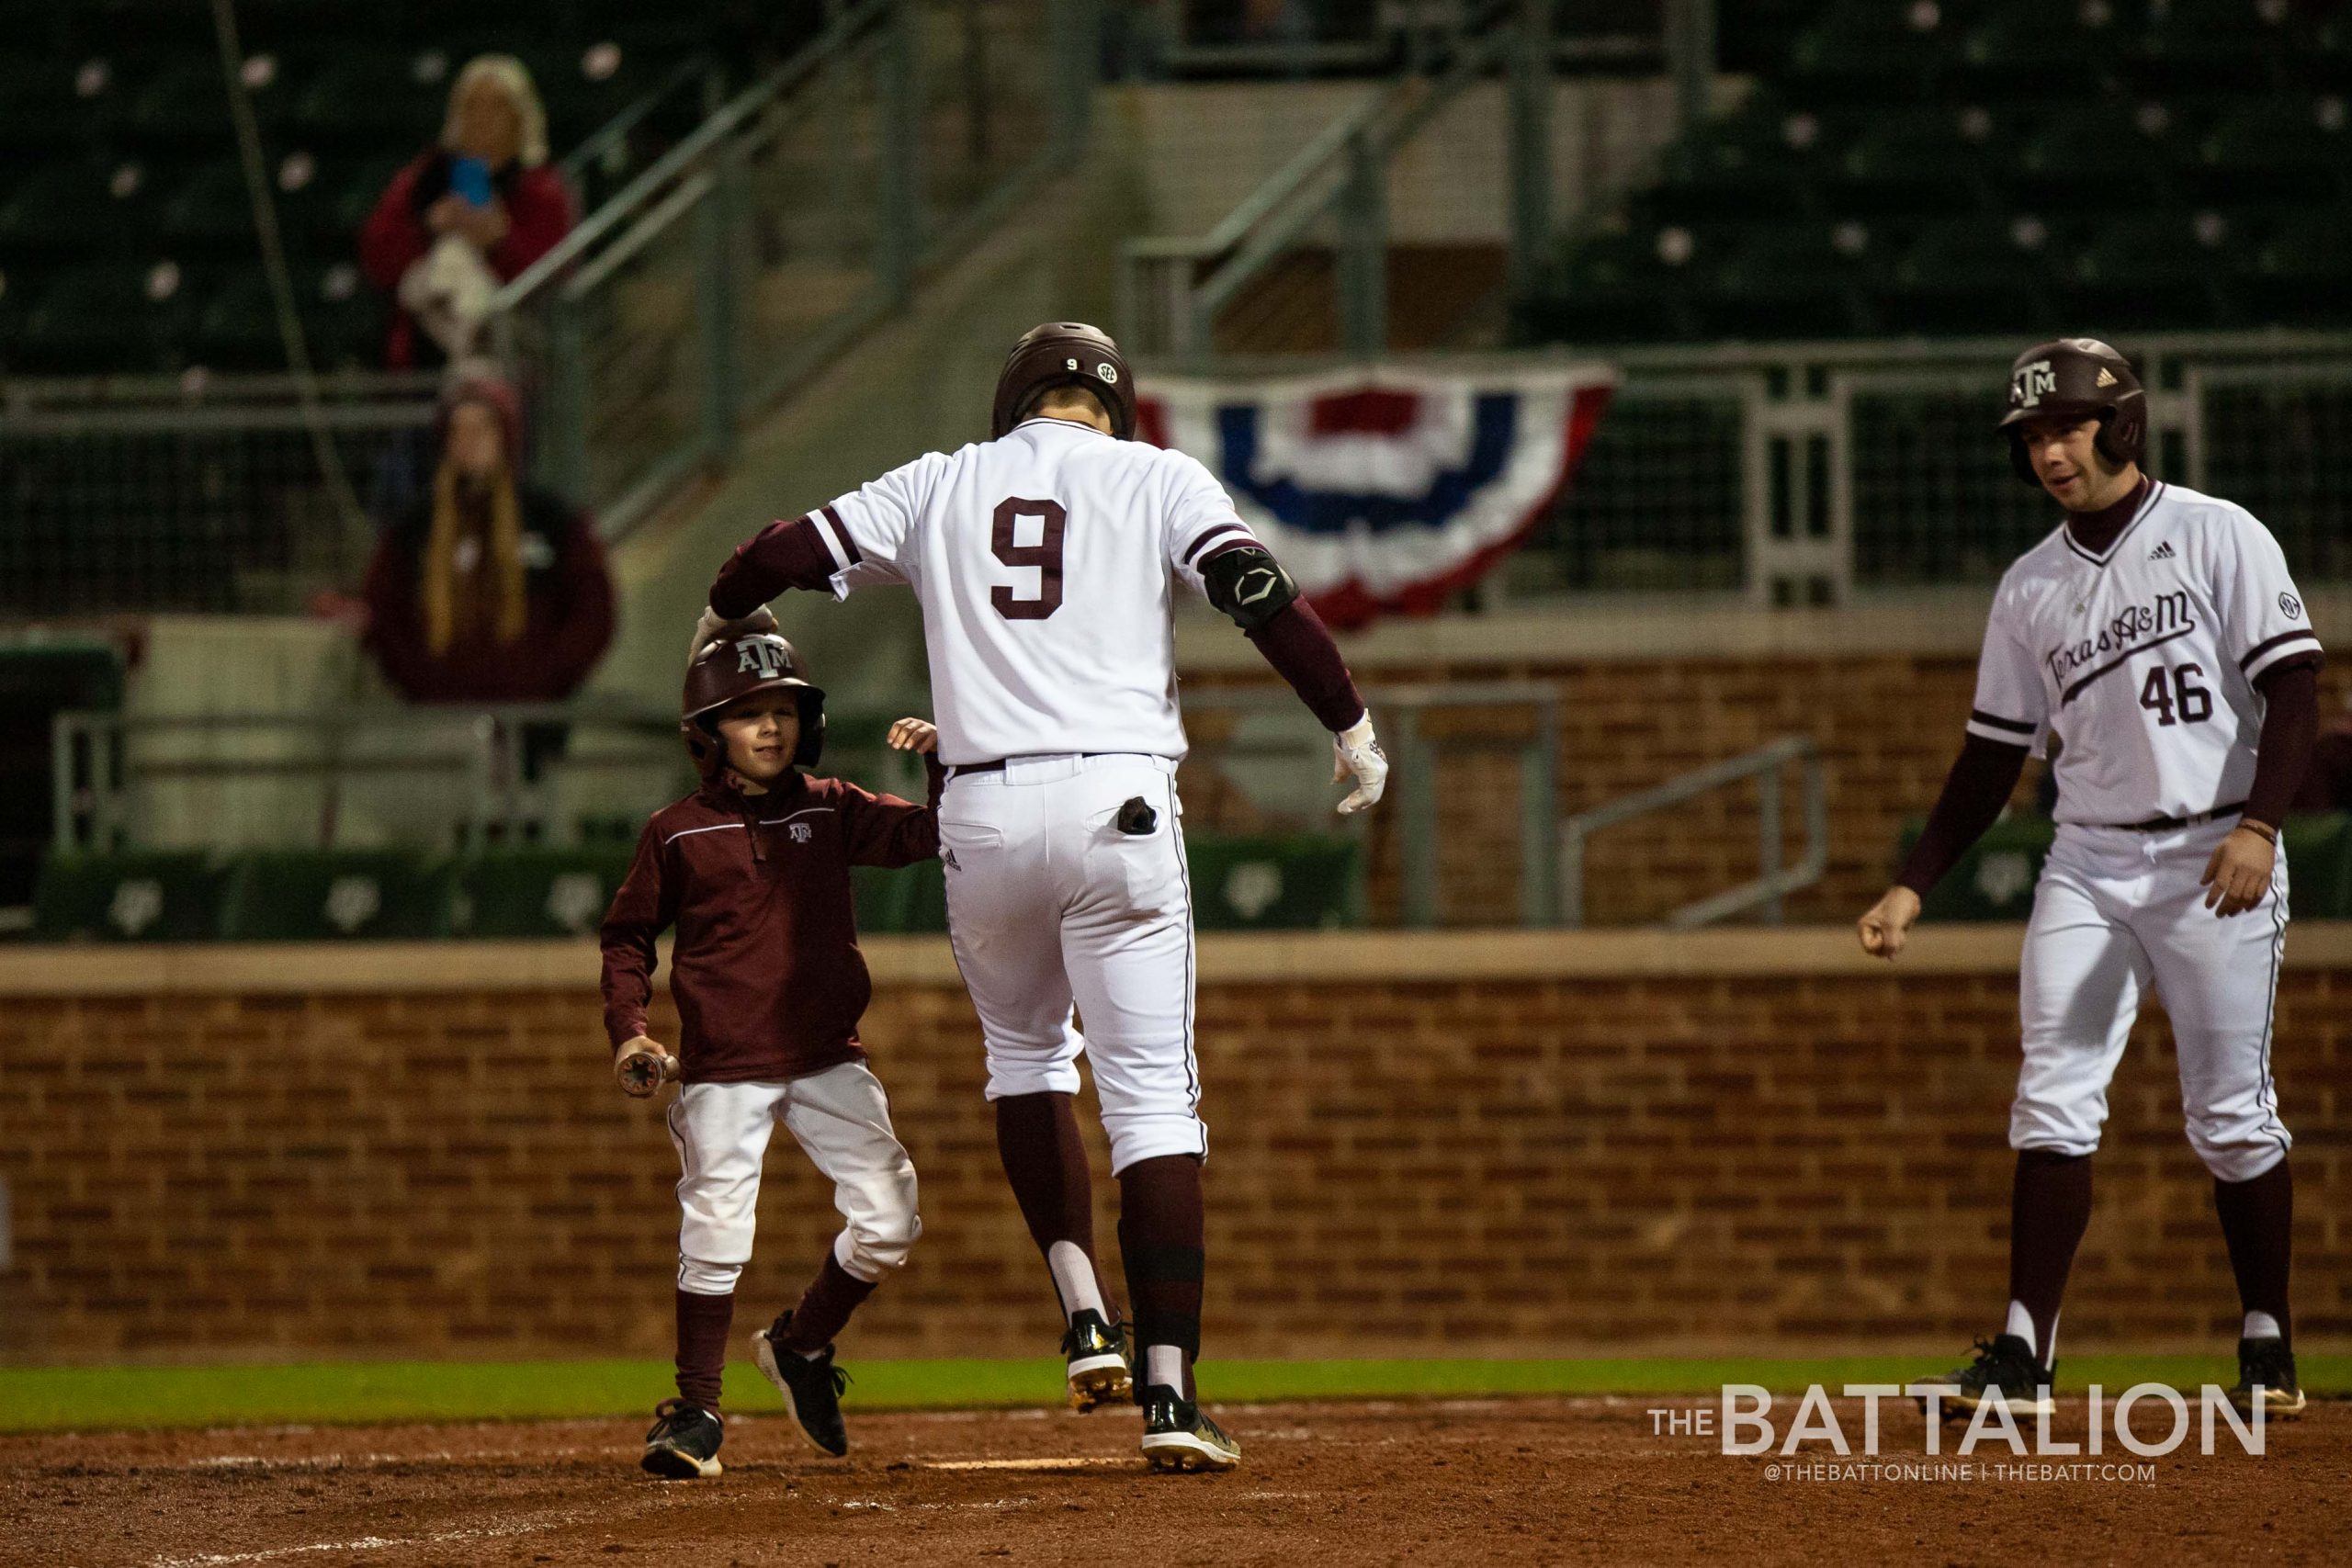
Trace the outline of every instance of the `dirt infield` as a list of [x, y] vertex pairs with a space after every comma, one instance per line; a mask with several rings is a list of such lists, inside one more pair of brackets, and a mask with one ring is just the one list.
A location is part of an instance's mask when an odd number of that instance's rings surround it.
[[[2318, 1563], [2342, 1561], [2336, 1513], [2352, 1475], [2346, 1405], [2316, 1404], [2305, 1420], [2271, 1427], [2264, 1458], [2242, 1455], [2224, 1432], [2212, 1458], [2189, 1444], [2165, 1459], [2044, 1460], [2041, 1464], [2149, 1467], [2146, 1473], [2009, 1480], [1991, 1467], [2017, 1461], [2002, 1443], [1981, 1446], [1971, 1476], [1790, 1476], [1790, 1466], [1837, 1462], [1818, 1443], [1798, 1460], [1724, 1457], [1713, 1438], [1655, 1435], [1649, 1408], [1693, 1401], [1578, 1399], [1236, 1406], [1218, 1412], [1247, 1447], [1245, 1468], [1222, 1476], [1151, 1476], [1141, 1470], [1134, 1414], [944, 1413], [854, 1417], [852, 1460], [821, 1461], [774, 1415], [740, 1416], [731, 1426], [721, 1481], [665, 1484], [633, 1468], [640, 1421], [20, 1437], [0, 1439], [0, 1562], [220, 1568], [232, 1564], [612, 1563], [642, 1553], [708, 1564], [949, 1564], [987, 1560], [1299, 1564], [1547, 1562], [2130, 1562], [2136, 1568], [2229, 1559]], [[1891, 1404], [1883, 1415], [1881, 1463], [1924, 1466], [1921, 1417]], [[1838, 1421], [1859, 1451], [1861, 1405], [1840, 1402]], [[2081, 1439], [2083, 1408], [2073, 1401], [2055, 1435]], [[2159, 1436], [2165, 1419], [2152, 1410], [2133, 1425]]]

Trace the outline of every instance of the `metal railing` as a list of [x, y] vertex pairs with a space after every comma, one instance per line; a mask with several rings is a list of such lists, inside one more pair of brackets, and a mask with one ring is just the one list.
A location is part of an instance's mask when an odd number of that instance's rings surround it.
[[[571, 844], [590, 824], [610, 838], [693, 785], [673, 708], [585, 702], [561, 705], [414, 707], [361, 705], [315, 711], [161, 716], [109, 712], [65, 712], [53, 719], [51, 850], [60, 853], [128, 850], [394, 847], [467, 852], [492, 843]], [[1488, 779], [1515, 765], [1517, 921], [1535, 927], [1557, 922], [1558, 689], [1542, 683], [1497, 682], [1381, 686], [1369, 694], [1396, 763], [1389, 805], [1371, 816], [1334, 818], [1329, 739], [1284, 688], [1190, 688], [1183, 701], [1195, 745], [1185, 776], [1204, 785], [1193, 825], [1214, 814], [1213, 793], [1250, 803], [1249, 830], [1351, 835], [1368, 866], [1377, 834], [1395, 857], [1382, 917], [1415, 930], [1439, 925], [1448, 869], [1484, 862], [1493, 824], [1441, 806], [1442, 768], [1471, 768]], [[864, 708], [831, 714], [824, 771], [919, 799], [925, 784], [919, 761], [881, 743], [888, 722], [907, 708]], [[1430, 734], [1434, 716], [1520, 709], [1508, 735]], [[1351, 917], [1368, 920], [1364, 873], [1360, 869]], [[1476, 836], [1451, 860], [1442, 852], [1451, 833]], [[1476, 923], [1498, 923], [1502, 910], [1481, 911]]]
[[609, 536], [626, 534], [688, 476], [729, 456], [743, 418], [776, 400], [908, 296], [918, 271], [945, 259], [1009, 209], [1039, 175], [1072, 161], [1083, 144], [1094, 72], [1095, 0], [871, 0], [843, 8], [814, 44], [726, 104], [497, 296], [492, 315], [496, 350], [541, 409], [541, 478], [590, 507]]
[[312, 420], [323, 430], [361, 507], [381, 517], [430, 482], [424, 436], [434, 418], [438, 384], [431, 376], [369, 374], [323, 376], [308, 415], [291, 377], [10, 381], [0, 407], [0, 615], [40, 617], [127, 611], [299, 613], [317, 588], [355, 583], [374, 545], [373, 532], [331, 489], [321, 471]]
[[[1512, 0], [1486, 0], [1449, 12], [1450, 20], [1415, 68], [1344, 111], [1202, 236], [1131, 239], [1121, 247], [1117, 304], [1120, 341], [1134, 355], [1196, 361], [1216, 351], [1219, 319], [1278, 263], [1305, 245], [1329, 246], [1335, 257], [1332, 301], [1338, 319], [1337, 339], [1351, 355], [1376, 355], [1386, 339], [1387, 187], [1391, 163], [1440, 110], [1488, 72], [1526, 52], [1526, 20], [1539, 9]], [[1514, 107], [1522, 109], [1534, 95], [1514, 92]], [[1521, 69], [1513, 78], [1533, 80], [1543, 73]], [[1531, 220], [1548, 230], [1548, 213]]]
[[622, 705], [584, 703], [461, 707], [356, 705], [321, 712], [227, 714], [174, 716], [68, 711], [54, 716], [51, 733], [52, 852], [65, 853], [141, 847], [334, 847], [356, 841], [464, 850], [493, 841], [565, 843], [576, 840], [582, 813], [569, 783], [607, 774], [623, 780], [611, 813], [639, 818], [687, 773], [674, 711]]
[[[1640, 592], [1708, 596], [1762, 607], [1834, 605], [1873, 592], [1987, 585], [2058, 523], [2054, 503], [2017, 479], [1997, 430], [2010, 360], [2023, 344], [2009, 338], [1642, 346], [1606, 351], [1620, 384], [1571, 484], [1493, 580], [1502, 600]], [[2151, 434], [2145, 466], [2157, 477], [2244, 504], [2278, 536], [2299, 580], [2352, 581], [2352, 333], [2283, 330], [2122, 336], [2148, 389]], [[1331, 356], [1231, 356], [1210, 367], [1234, 378], [1334, 370], [1357, 361]], [[1393, 356], [1394, 364], [1469, 374], [1571, 352]], [[1156, 372], [1202, 369], [1167, 359], [1137, 367], [1141, 385]]]
[[[1791, 735], [1754, 750], [1561, 820], [1558, 830], [1560, 924], [1576, 927], [1583, 924], [1585, 850], [1589, 838], [1607, 828], [1680, 805], [1717, 789], [1754, 777], [1758, 787], [1758, 876], [1748, 883], [1682, 906], [1668, 915], [1663, 922], [1670, 929], [1690, 930], [1759, 908], [1767, 922], [1780, 921], [1782, 898], [1820, 880], [1827, 865], [1828, 830], [1825, 770], [1817, 745], [1809, 738]], [[1785, 839], [1781, 774], [1793, 762], [1800, 770], [1806, 848], [1795, 865], [1782, 865]]]

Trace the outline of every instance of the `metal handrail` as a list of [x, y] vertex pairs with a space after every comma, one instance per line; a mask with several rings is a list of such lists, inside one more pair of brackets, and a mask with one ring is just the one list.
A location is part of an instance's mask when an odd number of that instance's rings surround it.
[[[1379, 207], [1369, 187], [1383, 177], [1395, 156], [1436, 113], [1501, 59], [1516, 35], [1510, 5], [1499, 5], [1463, 20], [1449, 61], [1436, 75], [1405, 74], [1349, 107], [1250, 193], [1203, 236], [1145, 236], [1122, 243], [1118, 284], [1122, 336], [1148, 349], [1151, 338], [1145, 313], [1159, 313], [1159, 288], [1148, 286], [1142, 276], [1147, 266], [1182, 264], [1166, 324], [1173, 329], [1175, 353], [1191, 356], [1210, 351], [1216, 314], [1296, 242], [1299, 235], [1340, 207]], [[1371, 319], [1385, 308], [1378, 300], [1342, 301], [1343, 319], [1355, 323], [1350, 349], [1361, 353], [1375, 348]], [[1385, 221], [1346, 223], [1342, 249], [1354, 253], [1386, 249]], [[1370, 255], [1355, 254], [1350, 270], [1358, 291], [1385, 292], [1378, 261]], [[1193, 276], [1196, 264], [1225, 258], [1206, 278]], [[1309, 194], [1318, 179], [1325, 188]]]
[[[1586, 840], [1601, 829], [1682, 804], [1700, 795], [1751, 777], [1759, 780], [1759, 876], [1748, 883], [1683, 906], [1667, 915], [1664, 924], [1683, 931], [1704, 926], [1762, 905], [1769, 921], [1779, 921], [1781, 898], [1818, 882], [1826, 870], [1828, 841], [1825, 771], [1818, 745], [1808, 737], [1788, 735], [1758, 749], [1560, 820], [1558, 873], [1563, 925], [1582, 926]], [[1804, 792], [1805, 852], [1795, 865], [1782, 868], [1781, 769], [1792, 762], [1800, 764]]]
[[758, 81], [728, 101], [521, 274], [503, 286], [492, 299], [491, 317], [507, 316], [530, 299], [605, 238], [654, 201], [664, 187], [719, 145], [745, 121], [825, 66], [871, 24], [891, 13], [894, 0], [869, 0], [839, 14], [820, 36]]

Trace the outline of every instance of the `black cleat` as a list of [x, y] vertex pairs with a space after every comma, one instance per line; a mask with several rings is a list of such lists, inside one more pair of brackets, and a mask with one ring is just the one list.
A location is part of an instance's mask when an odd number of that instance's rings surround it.
[[640, 1465], [645, 1472], [669, 1479], [706, 1479], [719, 1476], [723, 1468], [716, 1456], [723, 1440], [723, 1418], [718, 1414], [673, 1396], [656, 1406], [656, 1422], [648, 1433]]
[[811, 1359], [782, 1347], [793, 1313], [788, 1309], [769, 1327], [752, 1334], [755, 1359], [761, 1371], [777, 1389], [802, 1436], [821, 1453], [839, 1459], [847, 1453], [849, 1446], [839, 1396], [850, 1381], [848, 1372], [834, 1364], [834, 1348], [829, 1344], [820, 1355]]
[[1183, 1399], [1178, 1390], [1163, 1385], [1148, 1386], [1144, 1393], [1145, 1427], [1140, 1450], [1153, 1470], [1169, 1472], [1229, 1470], [1238, 1466], [1241, 1447], [1200, 1409], [1195, 1402]]
[[2291, 1418], [2303, 1412], [2306, 1399], [2299, 1385], [2294, 1357], [2282, 1337], [2267, 1337], [2260, 1338], [2242, 1338], [2238, 1344], [2239, 1381], [2230, 1392], [2231, 1402], [2241, 1413], [2252, 1417], [2258, 1402], [2266, 1419]]
[[[1987, 1401], [2005, 1402], [2013, 1415], [2037, 1416], [2055, 1413], [2055, 1402], [2049, 1391], [2054, 1381], [2054, 1367], [2040, 1367], [2023, 1337], [2004, 1333], [1990, 1341], [1975, 1341], [1976, 1356], [1972, 1365], [1917, 1382], [1945, 1387], [1940, 1402], [1941, 1415], [1947, 1419], [1972, 1414]], [[1927, 1400], [1919, 1401], [1925, 1412]]]
[[1101, 1313], [1086, 1308], [1073, 1314], [1062, 1340], [1070, 1408], [1083, 1414], [1105, 1404], [1127, 1402], [1132, 1391], [1132, 1351], [1125, 1325], [1106, 1323]]

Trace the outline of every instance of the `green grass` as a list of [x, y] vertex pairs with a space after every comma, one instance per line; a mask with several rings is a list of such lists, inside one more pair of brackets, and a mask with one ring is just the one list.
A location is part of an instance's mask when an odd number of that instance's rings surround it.
[[[616, 1359], [575, 1362], [364, 1362], [249, 1366], [0, 1369], [0, 1431], [598, 1417], [641, 1414], [670, 1391], [668, 1363]], [[1700, 1395], [1737, 1382], [1792, 1392], [1812, 1383], [1901, 1382], [1933, 1369], [1933, 1359], [1873, 1357], [1833, 1359], [1628, 1359], [1214, 1361], [1204, 1366], [1204, 1393], [1217, 1401], [1553, 1394]], [[848, 1404], [855, 1410], [1051, 1404], [1060, 1386], [1057, 1360], [952, 1359], [854, 1362]], [[2064, 1363], [2062, 1388], [2077, 1391], [2094, 1381], [2113, 1392], [2143, 1380], [2190, 1387], [2233, 1374], [2225, 1355], [2198, 1357], [2088, 1357]], [[2302, 1357], [2301, 1380], [2312, 1393], [2352, 1393], [2352, 1356]], [[737, 1409], [764, 1410], [775, 1398], [752, 1366], [736, 1364], [728, 1373], [727, 1397]]]

